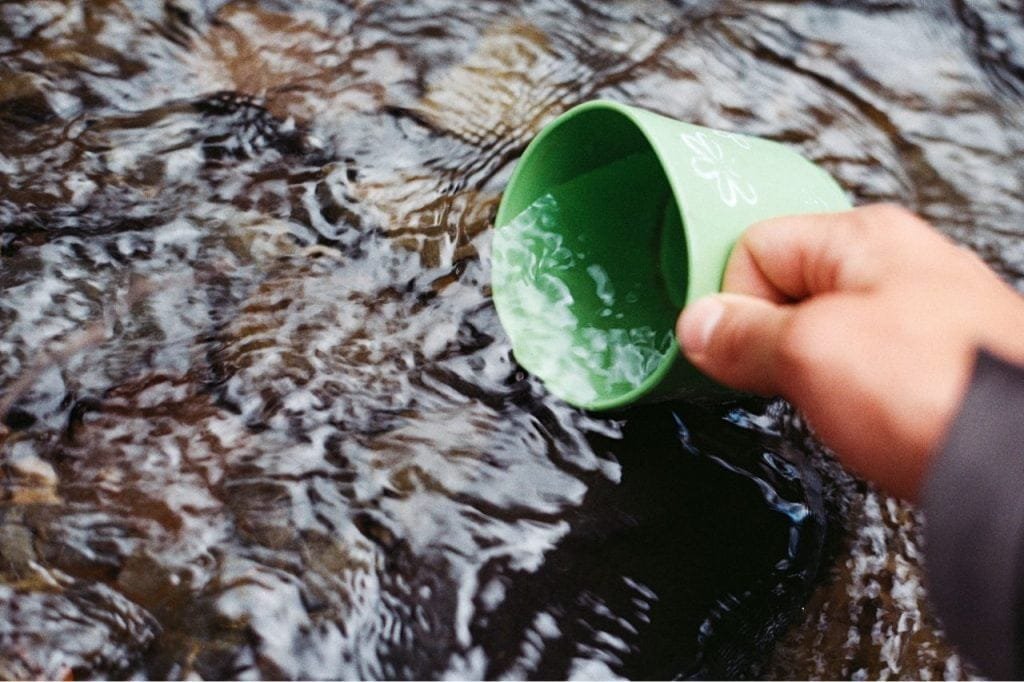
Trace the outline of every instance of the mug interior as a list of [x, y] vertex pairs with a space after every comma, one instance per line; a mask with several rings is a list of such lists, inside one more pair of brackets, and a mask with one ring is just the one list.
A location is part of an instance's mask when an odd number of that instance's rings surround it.
[[551, 392], [573, 404], [590, 409], [606, 409], [631, 403], [654, 387], [679, 356], [673, 330], [687, 293], [687, 256], [681, 215], [665, 172], [650, 142], [628, 113], [617, 108], [598, 106], [576, 110], [547, 128], [525, 154], [502, 200], [495, 239], [494, 299], [519, 363], [543, 380]]

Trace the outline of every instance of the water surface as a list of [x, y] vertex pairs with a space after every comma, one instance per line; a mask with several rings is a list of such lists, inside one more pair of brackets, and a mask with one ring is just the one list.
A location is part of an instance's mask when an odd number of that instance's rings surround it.
[[914, 511], [843, 474], [785, 403], [666, 405], [599, 417], [572, 410], [514, 364], [490, 299], [488, 258], [494, 209], [516, 159], [542, 125], [573, 105], [600, 95], [699, 124], [781, 140], [830, 170], [858, 201], [894, 200], [916, 209], [1019, 286], [1024, 280], [1024, 29], [1019, 8], [996, 0], [816, 2], [684, 1], [381, 2], [30, 1], [0, 4], [0, 631], [0, 677], [809, 677], [961, 677], [968, 671], [939, 633], [920, 582], [920, 520]]

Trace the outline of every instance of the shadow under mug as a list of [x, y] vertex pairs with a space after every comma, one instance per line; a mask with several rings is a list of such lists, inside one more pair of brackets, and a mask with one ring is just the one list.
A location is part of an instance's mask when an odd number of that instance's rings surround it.
[[571, 109], [546, 126], [529, 145], [513, 173], [498, 210], [492, 253], [493, 300], [517, 361], [555, 395], [576, 406], [592, 410], [616, 409], [630, 404], [723, 390], [685, 361], [674, 336], [675, 321], [686, 304], [719, 290], [729, 253], [744, 230], [754, 222], [781, 215], [841, 211], [851, 207], [843, 191], [827, 173], [790, 149], [772, 141], [699, 127], [610, 101], [592, 101]]

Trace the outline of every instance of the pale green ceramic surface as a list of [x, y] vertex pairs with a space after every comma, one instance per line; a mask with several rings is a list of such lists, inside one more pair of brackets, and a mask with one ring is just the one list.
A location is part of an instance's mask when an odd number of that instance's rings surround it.
[[[719, 290], [728, 255], [742, 232], [753, 222], [780, 215], [847, 210], [850, 205], [843, 191], [828, 174], [788, 148], [770, 141], [702, 128], [613, 102], [593, 101], [570, 110], [546, 127], [526, 150], [509, 183], [495, 221], [499, 231], [541, 196], [554, 193], [568, 216], [566, 238], [584, 245], [620, 272], [635, 274], [641, 268], [657, 274], [648, 295], [635, 302], [632, 312], [638, 324], [657, 320], [669, 330], [682, 305]], [[542, 358], [525, 340], [530, 331], [530, 320], [517, 313], [511, 288], [494, 281], [493, 298], [503, 326], [509, 334], [518, 363], [544, 381], [549, 390], [583, 408], [598, 410], [617, 408], [636, 402], [713, 389], [713, 385], [686, 362], [675, 344], [665, 352], [662, 362], [641, 382], [604, 391], [594, 399], [576, 400], [559, 384], [565, 377], [544, 374]], [[631, 172], [617, 181], [596, 170], [637, 154], [648, 154], [651, 172]], [[576, 312], [584, 324], [593, 311], [581, 304]], [[666, 300], [674, 307], [670, 316], [663, 312]], [[587, 178], [593, 178], [598, 187], [586, 188]]]

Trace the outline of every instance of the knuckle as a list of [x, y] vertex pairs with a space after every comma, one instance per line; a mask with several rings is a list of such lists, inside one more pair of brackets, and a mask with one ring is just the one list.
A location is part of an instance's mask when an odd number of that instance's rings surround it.
[[889, 202], [877, 204], [876, 208], [881, 217], [891, 220], [917, 219], [917, 215], [903, 205]]
[[756, 241], [760, 238], [776, 229], [778, 223], [777, 219], [768, 219], [753, 223], [743, 233], [740, 237], [738, 244], [748, 244]]
[[927, 223], [912, 211], [901, 205], [890, 203], [884, 203], [865, 207], [857, 211], [857, 218], [855, 222], [860, 230], [871, 235], [891, 235], [898, 230], [902, 232], [909, 228], [916, 229], [927, 227]]
[[904, 206], [894, 203], [881, 203], [865, 208], [865, 214], [871, 216], [874, 222], [892, 223], [910, 221], [917, 222], [921, 219], [913, 212]]
[[757, 253], [760, 246], [770, 242], [773, 235], [779, 230], [777, 221], [768, 220], [755, 223], [748, 227], [741, 235], [737, 241], [733, 253], [740, 253], [745, 252], [752, 255]]
[[894, 204], [877, 204], [856, 209], [850, 219], [845, 225], [846, 229], [835, 237], [844, 245], [852, 258], [841, 264], [843, 273], [849, 279], [863, 283], [875, 281], [893, 271], [893, 266], [898, 263], [906, 264], [916, 259], [921, 249], [932, 243], [931, 235], [932, 231], [926, 222], [905, 207]]
[[848, 252], [852, 249], [862, 249], [877, 243], [880, 238], [884, 238], [884, 231], [879, 228], [883, 224], [878, 207], [868, 207], [862, 209], [858, 209], [849, 214], [848, 219], [839, 224], [831, 236], [834, 251]]

